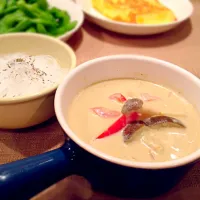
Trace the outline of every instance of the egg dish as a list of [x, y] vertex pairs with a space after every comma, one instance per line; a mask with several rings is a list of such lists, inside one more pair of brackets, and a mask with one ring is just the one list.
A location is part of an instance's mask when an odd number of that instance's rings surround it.
[[176, 16], [175, 15], [172, 11], [157, 0], [92, 0], [92, 4], [94, 9], [95, 9], [107, 18], [117, 21], [129, 23], [142, 24], [161, 24], [168, 23], [172, 22], [176, 20]]

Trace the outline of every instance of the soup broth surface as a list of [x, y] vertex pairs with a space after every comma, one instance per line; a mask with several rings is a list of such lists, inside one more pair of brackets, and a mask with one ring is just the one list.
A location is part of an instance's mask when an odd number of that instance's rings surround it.
[[[199, 149], [200, 134], [198, 133], [200, 129], [200, 117], [194, 106], [191, 104], [177, 92], [171, 90], [162, 86], [149, 82], [141, 80], [127, 79], [117, 79], [115, 80], [110, 80], [97, 83], [86, 88], [77, 94], [67, 112], [67, 122], [72, 130], [79, 138], [98, 150], [109, 155], [119, 158], [127, 160], [147, 162], [154, 162], [174, 160], [185, 156]], [[165, 126], [159, 125], [151, 127], [144, 127], [135, 132], [132, 136], [130, 142], [124, 142], [122, 134], [122, 130], [110, 136], [100, 139], [95, 139], [120, 117], [104, 118], [99, 116], [92, 112], [91, 108], [98, 107], [102, 107], [121, 112], [123, 104], [112, 100], [108, 97], [115, 93], [122, 93], [127, 99], [132, 98], [138, 98], [142, 99], [143, 94], [147, 94], [159, 98], [149, 101], [142, 101], [144, 102], [142, 110], [154, 113], [158, 115], [163, 115], [175, 118], [181, 121], [187, 127], [185, 128], [169, 125]]]

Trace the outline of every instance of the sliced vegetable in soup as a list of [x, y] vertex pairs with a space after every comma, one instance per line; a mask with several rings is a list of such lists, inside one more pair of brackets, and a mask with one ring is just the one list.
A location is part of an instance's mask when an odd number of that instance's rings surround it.
[[191, 104], [177, 92], [156, 84], [142, 80], [126, 79], [117, 79], [115, 80], [109, 80], [97, 83], [86, 88], [75, 97], [67, 113], [67, 120], [72, 131], [79, 136], [79, 138], [98, 150], [109, 155], [119, 158], [129, 160], [147, 162], [154, 162], [174, 160], [186, 156], [199, 148], [200, 134], [197, 133], [200, 129], [200, 117], [194, 106]]

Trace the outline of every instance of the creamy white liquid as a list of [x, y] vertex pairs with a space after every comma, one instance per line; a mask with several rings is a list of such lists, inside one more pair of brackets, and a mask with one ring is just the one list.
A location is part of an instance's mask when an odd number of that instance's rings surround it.
[[36, 94], [47, 88], [51, 87], [59, 82], [62, 77], [62, 69], [57, 62], [52, 56], [46, 55], [42, 55], [32, 56], [22, 53], [16, 53], [14, 54], [9, 54], [0, 56], [0, 98], [11, 98]]
[[[115, 79], [101, 82], [87, 87], [76, 96], [68, 110], [66, 110], [66, 119], [70, 127], [79, 138], [95, 148], [109, 155], [128, 160], [148, 162], [167, 161], [177, 159], [186, 156], [199, 149], [200, 143], [200, 118], [199, 114], [193, 105], [191, 104], [177, 92], [164, 87], [146, 81], [130, 79]], [[177, 118], [185, 124], [186, 128], [182, 128], [174, 126], [168, 126], [164, 127], [160, 126], [150, 127], [145, 127], [139, 130], [134, 133], [130, 142], [126, 143], [123, 141], [122, 131], [105, 138], [100, 139], [96, 139], [99, 135], [114, 123], [118, 117], [112, 118], [103, 118], [92, 113], [90, 108], [99, 107], [99, 106], [120, 112], [123, 105], [124, 104], [109, 100], [109, 96], [115, 93], [121, 93], [127, 98], [141, 98], [141, 94], [149, 93], [150, 95], [158, 97], [158, 99], [154, 101], [145, 101], [142, 109], [147, 113], [151, 112]]]

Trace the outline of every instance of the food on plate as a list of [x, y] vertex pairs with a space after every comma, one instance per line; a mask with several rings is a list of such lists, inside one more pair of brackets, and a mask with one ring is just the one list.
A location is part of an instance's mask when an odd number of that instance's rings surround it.
[[177, 91], [173, 91], [170, 89], [144, 80], [126, 79], [113, 79], [104, 81], [91, 85], [83, 90], [75, 97], [66, 113], [66, 119], [71, 129], [79, 138], [98, 150], [109, 155], [119, 158], [127, 160], [146, 162], [152, 162], [167, 161], [177, 159], [186, 156], [199, 149], [200, 137], [199, 133], [200, 127], [200, 117], [194, 106], [190, 103]]
[[37, 94], [43, 90], [51, 87], [57, 85], [60, 81], [63, 75], [63, 70], [58, 63], [54, 57], [47, 55], [36, 55], [34, 56], [23, 53], [14, 53], [12, 54], [0, 55], [0, 98], [14, 98], [24, 96]]
[[1, 0], [0, 7], [0, 34], [6, 33], [21, 32], [31, 32], [35, 33], [35, 32], [48, 35], [57, 37], [75, 28], [77, 24], [77, 21], [72, 21], [69, 14], [66, 11], [58, 9], [59, 8], [49, 6], [47, 0]]
[[175, 15], [172, 11], [157, 0], [92, 0], [93, 7], [104, 16], [116, 21], [139, 24], [159, 24], [168, 23], [172, 22], [176, 20], [176, 16]]

